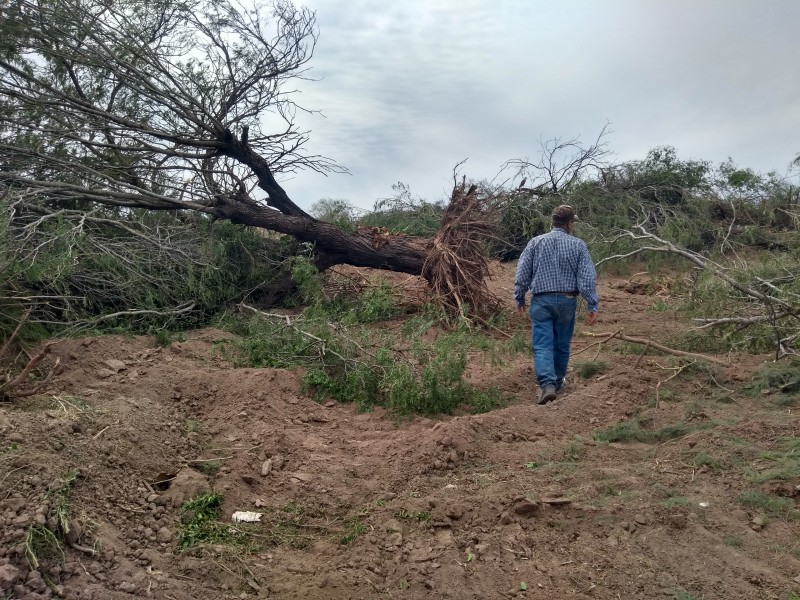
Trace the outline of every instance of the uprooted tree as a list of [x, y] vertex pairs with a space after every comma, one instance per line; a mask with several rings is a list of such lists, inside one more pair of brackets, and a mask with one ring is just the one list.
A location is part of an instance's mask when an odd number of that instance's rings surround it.
[[[303, 168], [325, 173], [344, 170], [326, 157], [306, 153], [307, 131], [300, 130], [295, 117], [299, 108], [286, 84], [305, 75], [318, 35], [314, 13], [281, 0], [269, 7], [207, 0], [173, 0], [102, 2], [85, 0], [11, 1], [0, 6], [0, 190], [20, 206], [34, 203], [54, 219], [64, 210], [91, 212], [99, 205], [113, 208], [121, 217], [134, 207], [157, 211], [196, 211], [212, 218], [268, 229], [314, 245], [314, 263], [320, 270], [343, 263], [421, 275], [429, 279], [461, 270], [457, 264], [432, 265], [431, 260], [459, 260], [453, 252], [432, 253], [434, 241], [368, 229], [350, 232], [310, 216], [291, 199], [278, 180]], [[435, 289], [456, 294], [445, 303], [459, 308], [463, 280], [451, 276], [452, 284], [437, 282]], [[460, 199], [469, 192], [462, 182], [453, 195]]]

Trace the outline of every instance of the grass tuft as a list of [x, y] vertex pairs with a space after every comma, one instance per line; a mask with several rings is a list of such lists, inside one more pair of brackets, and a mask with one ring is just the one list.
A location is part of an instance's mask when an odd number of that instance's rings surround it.
[[200, 495], [184, 503], [181, 508], [182, 524], [178, 533], [178, 539], [181, 550], [186, 550], [195, 546], [206, 544], [218, 544], [244, 547], [252, 545], [249, 533], [244, 528], [220, 522], [221, 509], [223, 498], [222, 494], [214, 492]]
[[657, 430], [651, 431], [643, 428], [639, 419], [635, 418], [618, 423], [606, 429], [593, 432], [594, 441], [611, 442], [632, 442], [657, 443], [679, 438], [710, 425], [691, 425], [683, 422], [667, 425]]
[[573, 367], [576, 374], [582, 378], [587, 379], [592, 377], [595, 375], [607, 372], [611, 366], [606, 361], [600, 360], [593, 360], [591, 361], [576, 362]]
[[768, 363], [754, 374], [748, 389], [752, 395], [756, 396], [774, 394], [792, 394], [800, 390], [800, 360], [787, 360], [778, 362]]
[[800, 510], [796, 508], [795, 501], [789, 498], [775, 496], [764, 493], [758, 490], [748, 490], [739, 495], [739, 502], [748, 508], [760, 510], [768, 516], [793, 521], [800, 520]]
[[785, 438], [778, 441], [779, 450], [764, 451], [746, 472], [748, 479], [756, 483], [762, 483], [775, 480], [790, 481], [800, 478], [800, 438]]

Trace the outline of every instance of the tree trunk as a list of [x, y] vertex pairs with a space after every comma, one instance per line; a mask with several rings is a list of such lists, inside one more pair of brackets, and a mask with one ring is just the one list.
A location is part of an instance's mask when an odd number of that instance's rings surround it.
[[234, 223], [258, 227], [290, 235], [299, 241], [313, 243], [318, 256], [315, 261], [316, 266], [322, 270], [338, 264], [342, 264], [388, 270], [422, 276], [424, 264], [431, 249], [431, 240], [399, 234], [390, 234], [374, 228], [363, 228], [352, 234], [332, 224], [315, 219], [309, 216], [291, 216], [249, 201], [229, 202], [217, 206], [211, 211], [214, 216], [227, 219]]
[[251, 169], [258, 179], [258, 186], [268, 194], [269, 208], [257, 203], [241, 190], [233, 196], [221, 196], [211, 212], [216, 216], [229, 219], [233, 222], [267, 229], [291, 235], [299, 241], [313, 243], [318, 254], [315, 264], [322, 270], [335, 265], [346, 263], [354, 266], [369, 267], [419, 275], [423, 273], [423, 266], [431, 248], [431, 241], [404, 235], [391, 234], [370, 228], [351, 233], [331, 224], [313, 218], [295, 204], [276, 180], [267, 161], [252, 150], [245, 138], [239, 139], [228, 130], [219, 139], [218, 155], [229, 157]]

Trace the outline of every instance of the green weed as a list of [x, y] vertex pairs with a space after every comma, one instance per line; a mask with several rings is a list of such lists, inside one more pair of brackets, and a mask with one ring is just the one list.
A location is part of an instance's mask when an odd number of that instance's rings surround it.
[[467, 364], [464, 333], [441, 334], [430, 346], [417, 342], [412, 346], [410, 361], [398, 361], [392, 348], [385, 345], [379, 348], [369, 360], [308, 369], [302, 379], [303, 389], [319, 399], [329, 396], [339, 401], [356, 403], [362, 410], [376, 405], [383, 406], [400, 415], [449, 413], [462, 404], [471, 407], [473, 412], [485, 412], [503, 404], [506, 399], [495, 389], [482, 390], [464, 380]]
[[755, 373], [747, 389], [755, 396], [771, 394], [791, 394], [800, 389], [800, 360], [784, 360], [784, 361], [768, 363]]
[[185, 431], [188, 433], [197, 433], [195, 434], [203, 433], [205, 429], [205, 425], [202, 421], [190, 418], [186, 420], [185, 425]]
[[369, 289], [359, 301], [356, 309], [352, 313], [356, 322], [364, 323], [385, 320], [395, 316], [400, 313], [396, 305], [395, 300], [390, 287], [387, 283], [380, 286]]
[[797, 509], [795, 503], [792, 499], [788, 498], [769, 495], [757, 490], [748, 490], [739, 495], [739, 499], [740, 503], [749, 508], [760, 510], [769, 516], [793, 521], [800, 520], [800, 510]]
[[795, 544], [791, 546], [786, 546], [779, 544], [770, 544], [768, 547], [770, 551], [771, 551], [777, 554], [785, 554], [792, 557], [796, 559], [800, 559], [800, 544]]
[[266, 515], [266, 529], [268, 539], [275, 545], [287, 546], [296, 549], [306, 548], [311, 542], [313, 538], [308, 527], [309, 521], [317, 516], [316, 512], [297, 502], [290, 502], [278, 509], [270, 512]]
[[648, 308], [648, 312], [664, 312], [670, 309], [668, 305], [663, 299], [659, 298], [655, 303]]
[[47, 497], [54, 499], [51, 505], [49, 515], [55, 517], [59, 534], [62, 536], [66, 535], [70, 530], [69, 500], [68, 495], [77, 477], [76, 471], [71, 471], [66, 474], [61, 485], [51, 490], [47, 493]]
[[344, 545], [350, 544], [356, 539], [367, 531], [366, 525], [361, 520], [358, 516], [352, 519], [351, 519], [347, 526], [346, 532], [339, 537], [339, 544]]
[[700, 597], [682, 588], [678, 588], [672, 592], [671, 600], [700, 600]]
[[709, 454], [701, 452], [695, 455], [690, 461], [693, 466], [698, 467], [706, 467], [715, 470], [722, 470], [724, 467], [722, 461]]
[[163, 348], [169, 347], [174, 342], [183, 342], [186, 338], [184, 332], [174, 332], [162, 327], [153, 327], [149, 330], [154, 337], [154, 340], [157, 346]]
[[207, 460], [203, 462], [195, 462], [191, 463], [191, 467], [200, 472], [208, 476], [212, 476], [216, 474], [222, 466], [222, 462], [218, 460]]
[[401, 334], [404, 339], [415, 339], [420, 337], [438, 322], [438, 319], [430, 315], [427, 311], [422, 314], [415, 315], [404, 320], [400, 328]]
[[584, 447], [582, 443], [578, 441], [573, 441], [568, 444], [565, 448], [563, 457], [566, 462], [575, 463], [579, 461], [583, 455], [585, 451]]
[[604, 496], [615, 497], [620, 496], [622, 492], [616, 487], [612, 484], [603, 484], [602, 492]]
[[211, 492], [196, 497], [183, 504], [180, 509], [181, 517], [181, 525], [178, 532], [178, 539], [181, 550], [186, 550], [195, 546], [205, 544], [220, 544], [241, 547], [252, 547], [252, 541], [248, 531], [239, 525], [236, 526], [220, 522], [221, 508], [224, 495], [215, 492]]
[[402, 508], [394, 513], [395, 518], [402, 521], [413, 521], [421, 523], [425, 523], [429, 521], [431, 516], [428, 511], [409, 511], [404, 508]]
[[683, 496], [672, 496], [665, 499], [662, 503], [666, 508], [672, 508], [684, 506], [692, 504], [692, 500], [687, 497]]
[[581, 378], [586, 379], [593, 377], [595, 375], [607, 372], [611, 366], [606, 361], [600, 360], [594, 360], [592, 361], [576, 362], [573, 366], [575, 373], [579, 375]]
[[727, 546], [738, 549], [742, 548], [744, 544], [743, 540], [739, 537], [734, 535], [729, 534], [725, 534], [722, 538], [723, 543]]
[[510, 348], [513, 353], [522, 354], [527, 354], [531, 352], [531, 347], [529, 339], [529, 333], [527, 329], [523, 330], [518, 330], [514, 332], [508, 343]]
[[55, 520], [56, 524], [53, 530], [44, 525], [36, 524], [28, 526], [24, 543], [26, 558], [33, 569], [37, 569], [41, 561], [56, 558], [64, 559], [64, 539], [71, 529], [71, 523], [69, 499], [69, 493], [77, 477], [77, 472], [70, 471], [64, 477], [60, 484], [47, 492], [46, 498], [50, 499], [50, 506], [47, 517]]
[[25, 556], [32, 570], [38, 569], [42, 561], [58, 558], [63, 561], [65, 557], [63, 546], [63, 540], [52, 531], [44, 525], [34, 524], [27, 528], [24, 542], [25, 552]]

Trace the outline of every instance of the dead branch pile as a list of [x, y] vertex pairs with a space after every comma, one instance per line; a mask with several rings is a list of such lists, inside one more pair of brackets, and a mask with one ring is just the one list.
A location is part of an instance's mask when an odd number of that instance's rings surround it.
[[499, 309], [501, 302], [488, 288], [489, 266], [484, 244], [485, 239], [491, 234], [493, 221], [496, 212], [491, 198], [482, 197], [474, 184], [467, 189], [463, 178], [461, 183], [454, 186], [450, 202], [442, 218], [441, 226], [433, 239], [433, 247], [424, 264], [422, 274], [428, 282], [437, 301], [447, 310], [464, 318], [484, 320]]
[[634, 250], [623, 255], [610, 256], [598, 262], [597, 266], [607, 261], [629, 257], [646, 252], [671, 254], [680, 256], [694, 264], [697, 269], [709, 273], [726, 284], [737, 293], [748, 308], [748, 314], [735, 314], [718, 317], [692, 319], [699, 324], [697, 330], [725, 326], [735, 326], [739, 331], [758, 324], [769, 326], [775, 339], [775, 360], [788, 356], [800, 354], [800, 350], [795, 346], [800, 338], [800, 295], [790, 287], [796, 279], [797, 273], [788, 271], [778, 278], [770, 280], [760, 277], [750, 270], [745, 262], [740, 262], [737, 268], [732, 269], [698, 253], [678, 246], [647, 231], [640, 223], [634, 230], [623, 230], [618, 236], [630, 238], [641, 245]]

